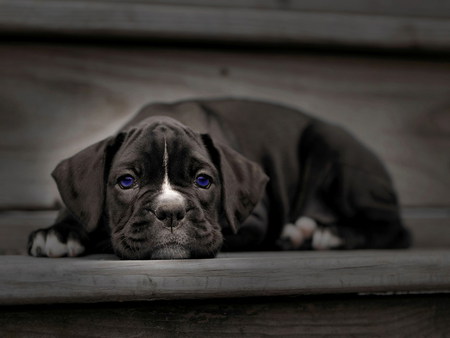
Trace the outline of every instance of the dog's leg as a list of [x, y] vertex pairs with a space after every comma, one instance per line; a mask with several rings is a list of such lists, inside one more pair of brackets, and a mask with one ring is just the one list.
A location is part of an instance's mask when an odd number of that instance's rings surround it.
[[304, 247], [306, 243], [310, 243], [311, 248], [315, 250], [321, 250], [336, 249], [342, 247], [344, 244], [344, 239], [338, 236], [332, 228], [319, 226], [315, 220], [306, 216], [302, 216], [293, 224], [289, 223], [285, 225], [277, 243], [282, 250], [296, 250]]
[[48, 228], [36, 230], [30, 234], [28, 241], [28, 253], [33, 256], [56, 257], [60, 257], [67, 256], [72, 257], [81, 255], [85, 252], [87, 243], [87, 233], [83, 228], [67, 211], [63, 210], [58, 217], [54, 225]]
[[250, 216], [245, 221], [240, 227], [237, 234], [224, 234], [224, 243], [222, 249], [224, 251], [248, 251], [257, 249], [264, 239], [268, 228], [268, 214], [265, 199], [259, 203], [257, 205]]

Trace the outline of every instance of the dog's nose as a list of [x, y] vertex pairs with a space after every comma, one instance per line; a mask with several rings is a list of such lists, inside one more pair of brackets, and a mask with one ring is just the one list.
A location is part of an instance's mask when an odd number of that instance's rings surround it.
[[186, 210], [184, 204], [177, 201], [162, 201], [157, 207], [155, 211], [156, 217], [160, 220], [168, 227], [172, 228], [176, 227], [179, 223], [186, 215]]

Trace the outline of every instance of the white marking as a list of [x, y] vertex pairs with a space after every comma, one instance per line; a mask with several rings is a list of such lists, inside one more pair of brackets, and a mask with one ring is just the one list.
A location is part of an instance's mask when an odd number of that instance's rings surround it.
[[75, 239], [69, 239], [67, 244], [60, 242], [57, 237], [55, 233], [51, 231], [47, 233], [44, 231], [39, 231], [36, 235], [33, 241], [31, 250], [30, 251], [32, 256], [36, 256], [61, 257], [68, 255], [68, 256], [72, 257], [81, 255], [85, 250], [84, 246], [83, 246]]
[[317, 228], [317, 223], [312, 219], [308, 217], [300, 217], [295, 223], [295, 225], [290, 223], [285, 225], [284, 226], [282, 233], [280, 237], [282, 239], [288, 239], [292, 244], [294, 249], [300, 248], [303, 243], [308, 239], [312, 237], [314, 232]]
[[57, 237], [54, 233], [48, 233], [47, 236], [45, 246], [45, 252], [48, 257], [61, 257], [66, 255], [67, 253], [67, 245], [63, 243], [60, 242]]
[[294, 225], [289, 223], [284, 226], [281, 236], [280, 235], [281, 239], [288, 239], [294, 247], [294, 248], [298, 248], [301, 246], [305, 239], [301, 230]]
[[73, 257], [81, 255], [84, 251], [85, 249], [78, 241], [73, 239], [69, 239], [67, 243], [67, 247], [68, 255], [69, 257]]
[[41, 231], [34, 236], [31, 252], [31, 254], [34, 256], [40, 256], [44, 254], [44, 252], [43, 248], [45, 248], [45, 240], [44, 233]]
[[298, 219], [294, 224], [286, 224], [280, 237], [283, 239], [288, 239], [292, 244], [294, 249], [298, 249], [303, 244], [305, 240], [312, 238], [312, 248], [318, 250], [326, 250], [336, 248], [343, 244], [343, 240], [335, 235], [328, 229], [323, 229], [319, 228], [315, 220], [304, 216]]
[[312, 247], [317, 250], [326, 250], [339, 247], [343, 242], [340, 238], [334, 235], [330, 230], [326, 229], [319, 229], [314, 232], [312, 240]]
[[313, 234], [317, 229], [317, 224], [315, 220], [308, 217], [302, 216], [304, 217], [300, 217], [295, 223], [295, 226], [300, 230], [305, 238], [311, 238]]
[[182, 203], [184, 203], [184, 198], [180, 193], [173, 189], [171, 185], [170, 184], [168, 174], [168, 164], [169, 158], [167, 150], [167, 144], [165, 139], [164, 146], [164, 154], [163, 161], [164, 175], [164, 179], [161, 190], [161, 194], [157, 197], [160, 202], [161, 200], [172, 201]]

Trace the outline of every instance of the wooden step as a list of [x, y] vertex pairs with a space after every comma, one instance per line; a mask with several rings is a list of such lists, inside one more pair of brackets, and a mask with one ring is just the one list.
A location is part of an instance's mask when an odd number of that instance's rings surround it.
[[69, 1], [33, 0], [24, 1], [4, 0], [0, 4], [0, 24], [4, 33], [38, 36], [50, 36], [104, 38], [140, 39], [151, 42], [163, 40], [193, 42], [219, 42], [231, 44], [297, 45], [350, 46], [402, 49], [403, 48], [448, 51], [450, 43], [448, 14], [449, 6], [446, 1], [432, 0], [412, 5], [407, 0], [387, 1], [347, 1], [337, 3], [333, 1], [261, 1], [257, 2], [250, 0], [209, 2], [204, 0], [138, 1], [103, 1], [73, 0]]
[[450, 294], [395, 296], [388, 297], [372, 296], [326, 296], [278, 297], [173, 301], [126, 303], [75, 304], [70, 305], [3, 307], [0, 316], [0, 336], [5, 337], [156, 337], [334, 337], [448, 337], [450, 330]]
[[111, 255], [96, 255], [79, 258], [62, 258], [56, 259], [21, 256], [0, 256], [0, 305], [96, 302], [110, 302], [194, 299], [240, 297], [319, 295], [324, 294], [342, 294], [441, 293], [450, 291], [450, 250], [381, 250], [375, 251], [281, 252], [272, 252], [221, 254], [218, 258], [198, 260], [148, 261], [122, 261]]

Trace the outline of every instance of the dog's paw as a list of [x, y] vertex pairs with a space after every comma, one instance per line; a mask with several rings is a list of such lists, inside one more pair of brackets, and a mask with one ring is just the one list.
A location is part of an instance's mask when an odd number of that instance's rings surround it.
[[301, 217], [294, 223], [296, 224], [289, 223], [285, 225], [279, 239], [277, 243], [279, 247], [283, 250], [294, 250], [298, 249], [308, 240], [312, 237], [314, 233], [318, 228], [317, 223], [312, 219], [308, 217]]
[[312, 237], [312, 248], [315, 250], [326, 250], [338, 248], [343, 245], [343, 240], [334, 234], [333, 234], [331, 230], [326, 228], [321, 229], [317, 229], [314, 233]]
[[285, 225], [277, 243], [282, 250], [293, 250], [300, 249], [307, 241], [311, 243], [312, 249], [319, 250], [323, 250], [332, 249], [340, 247], [343, 243], [342, 239], [335, 235], [330, 229], [319, 227], [315, 220], [302, 216], [293, 224], [290, 223]]
[[29, 255], [39, 257], [53, 257], [53, 258], [66, 256], [73, 257], [82, 255], [86, 248], [82, 245], [78, 235], [76, 233], [70, 232], [65, 236], [52, 227], [51, 228], [38, 230], [30, 234], [28, 242], [28, 251]]

